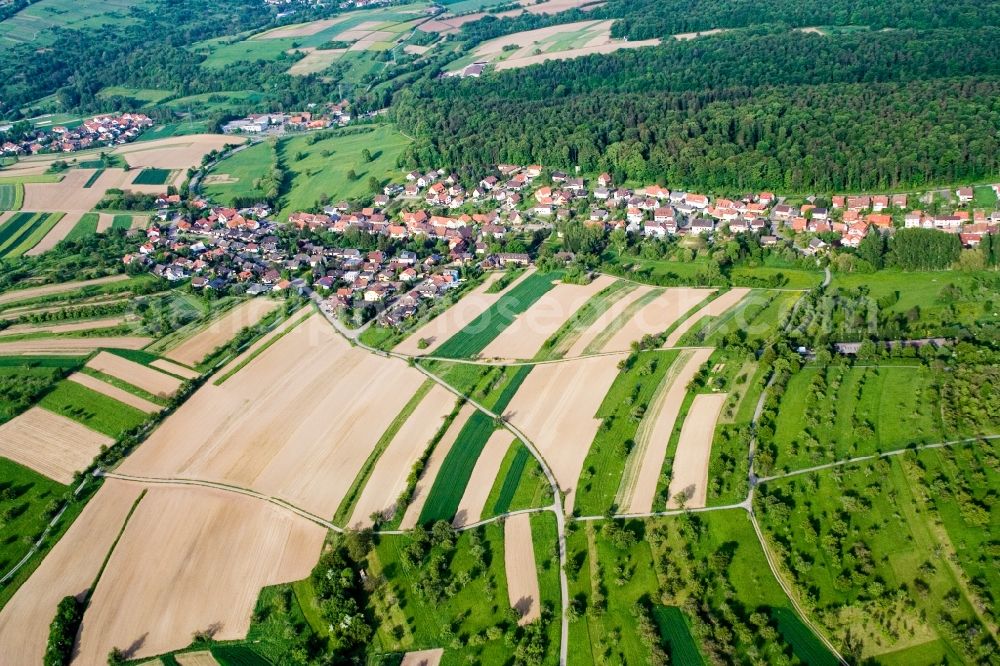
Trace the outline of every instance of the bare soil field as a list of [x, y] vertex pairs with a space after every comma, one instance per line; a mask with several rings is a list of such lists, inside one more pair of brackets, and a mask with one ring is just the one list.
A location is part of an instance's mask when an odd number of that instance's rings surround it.
[[0, 355], [21, 354], [78, 354], [93, 351], [99, 348], [140, 349], [146, 346], [152, 342], [152, 338], [133, 336], [123, 336], [121, 337], [45, 337], [33, 338], [9, 342], [0, 342]]
[[54, 248], [57, 244], [65, 238], [84, 214], [84, 211], [73, 211], [66, 214], [61, 218], [44, 238], [37, 244], [26, 252], [26, 256], [36, 256]]
[[[449, 308], [411, 334], [393, 350], [398, 353], [413, 355], [430, 355], [440, 345], [468, 324], [497, 300], [503, 292], [497, 293], [486, 293], [487, 289], [502, 276], [499, 272], [488, 277], [483, 284], [474, 289]], [[505, 292], [526, 277], [530, 271], [526, 272], [506, 288]], [[430, 343], [426, 349], [421, 350], [418, 345], [420, 339], [425, 339]]]
[[303, 76], [320, 72], [328, 68], [342, 56], [349, 49], [333, 49], [317, 50], [297, 49], [303, 51], [307, 51], [306, 56], [295, 62], [288, 70], [288, 74]]
[[182, 666], [219, 666], [219, 662], [214, 657], [209, 650], [191, 652], [174, 655], [175, 661]]
[[422, 55], [432, 48], [429, 46], [424, 46], [409, 44], [404, 46], [403, 51], [408, 54], [418, 55]]
[[350, 29], [340, 32], [334, 37], [338, 41], [359, 41], [378, 29], [383, 24], [377, 21], [367, 21], [358, 24]]
[[[49, 633], [49, 627], [55, 615], [58, 602], [67, 595], [82, 596], [93, 582], [129, 511], [142, 490], [142, 486], [107, 480], [66, 533], [0, 612], [0, 640], [6, 664], [42, 664]], [[106, 653], [102, 660], [94, 663], [106, 663]]]
[[540, 595], [529, 514], [520, 514], [506, 518], [504, 522], [504, 558], [509, 600], [511, 607], [515, 609], [520, 617], [518, 624], [523, 626], [540, 618]]
[[[117, 147], [113, 153], [124, 156], [133, 169], [143, 167], [185, 170], [199, 165], [203, 156], [214, 149], [220, 149], [227, 143], [238, 143], [239, 139], [217, 134], [201, 134], [175, 137], [132, 143]], [[166, 185], [150, 186], [165, 191]], [[145, 186], [130, 186], [134, 190]]]
[[36, 333], [46, 333], [57, 334], [116, 327], [126, 321], [124, 317], [109, 318], [60, 324], [39, 325], [33, 324], [24, 324], [14, 325], [0, 331], [0, 337]]
[[174, 393], [180, 388], [182, 381], [174, 377], [149, 367], [106, 352], [100, 352], [87, 363], [87, 367], [120, 379], [157, 396], [168, 397]]
[[288, 317], [276, 327], [256, 341], [240, 354], [218, 370], [217, 376], [221, 377], [225, 375], [244, 361], [254, 355], [261, 348], [267, 345], [276, 337], [280, 336], [302, 318], [303, 314], [311, 309], [308, 305]]
[[23, 210], [74, 213], [83, 213], [91, 211], [103, 197], [109, 188], [131, 189], [142, 192], [142, 188], [130, 186], [130, 181], [136, 175], [120, 168], [105, 169], [93, 186], [85, 189], [84, 185], [96, 171], [91, 169], [70, 169], [61, 181], [56, 183], [26, 183]]
[[87, 467], [99, 453], [102, 446], [109, 446], [115, 442], [112, 438], [92, 430], [70, 419], [36, 406], [0, 426], [0, 455], [32, 469], [62, 484], [72, 484], [74, 473]]
[[682, 352], [664, 380], [671, 383], [659, 391], [636, 436], [636, 447], [627, 462], [621, 487], [616, 501], [624, 513], [640, 513], [652, 511], [657, 486], [671, 436], [690, 381], [711, 355], [713, 349], [699, 349]]
[[457, 510], [453, 523], [454, 527], [460, 527], [480, 520], [487, 500], [498, 474], [504, 458], [514, 439], [511, 433], [505, 429], [501, 429], [494, 432], [485, 445], [477, 461]]
[[416, 485], [414, 493], [401, 521], [400, 529], [407, 530], [415, 527], [432, 486], [444, 460], [457, 439], [460, 432], [468, 419], [477, 409], [467, 402], [462, 408], [442, 438], [435, 447], [429, 458], [422, 475]]
[[113, 226], [114, 215], [106, 213], [99, 213], [98, 223], [96, 229], [97, 233], [104, 233]]
[[353, 52], [369, 50], [371, 47], [380, 42], [392, 42], [396, 36], [396, 33], [385, 31], [380, 31], [376, 30], [368, 33], [357, 40], [348, 50]]
[[121, 281], [129, 279], [127, 275], [122, 274], [89, 280], [74, 282], [66, 282], [10, 291], [0, 294], [0, 304], [13, 302], [60, 293], [74, 291], [89, 286]]
[[601, 334], [608, 326], [624, 313], [628, 307], [654, 289], [648, 286], [639, 286], [623, 296], [615, 302], [597, 318], [594, 323], [581, 333], [579, 337], [566, 354], [567, 358], [577, 357], [583, 354], [585, 350], [597, 336]]
[[77, 664], [103, 664], [110, 650], [116, 646], [126, 650], [129, 659], [151, 656], [189, 645], [195, 631], [210, 631], [218, 641], [244, 638], [261, 587], [306, 578], [318, 559], [326, 530], [292, 513], [262, 501], [215, 489], [152, 487], [140, 503], [111, 556], [95, 590], [79, 631]]
[[314, 21], [305, 23], [284, 26], [267, 31], [253, 36], [250, 40], [260, 40], [290, 38], [311, 36], [316, 34], [345, 20], [347, 16], [339, 16], [339, 17]]
[[635, 314], [632, 319], [605, 344], [601, 351], [628, 351], [632, 342], [639, 340], [645, 335], [663, 333], [679, 318], [715, 291], [711, 289], [681, 288], [670, 288]]
[[121, 465], [123, 473], [148, 476], [203, 479], [248, 488], [279, 498], [320, 516], [332, 516], [389, 423], [394, 418], [425, 379], [421, 373], [400, 360], [383, 358], [349, 346], [323, 318], [313, 317], [297, 326], [220, 386], [208, 382], [157, 428], [145, 443]]
[[414, 464], [420, 457], [456, 403], [454, 395], [442, 386], [436, 385], [426, 394], [413, 412], [396, 434], [380, 457], [359, 498], [349, 524], [356, 529], [372, 526], [371, 515], [377, 511], [387, 518], [394, 514], [397, 500], [406, 486], [407, 478]]
[[194, 379], [200, 376], [198, 372], [164, 359], [159, 359], [150, 363], [151, 366], [172, 374], [188, 379]]
[[160, 411], [160, 406], [134, 394], [87, 374], [81, 373], [73, 373], [68, 379], [142, 411], [149, 414]]
[[750, 288], [733, 288], [712, 301], [682, 323], [668, 336], [665, 347], [673, 347], [687, 331], [694, 327], [701, 319], [707, 316], [719, 316], [735, 305], [750, 292]]
[[218, 347], [230, 341], [243, 328], [254, 325], [279, 305], [276, 300], [254, 298], [237, 305], [222, 316], [212, 321], [203, 329], [164, 354], [168, 358], [190, 366], [195, 366]]
[[442, 647], [436, 649], [408, 652], [403, 656], [400, 666], [438, 666], [440, 662], [444, 651]]
[[595, 414], [618, 373], [617, 364], [625, 355], [608, 355], [565, 362], [538, 365], [529, 374], [511, 402], [504, 416], [527, 435], [534, 443], [551, 468], [562, 490], [567, 493], [565, 511], [572, 512], [577, 483], [587, 454], [600, 423]]
[[690, 508], [705, 507], [709, 465], [712, 442], [718, 417], [729, 394], [719, 394], [700, 394], [695, 397], [683, 425], [676, 454], [674, 459], [667, 508], [671, 509], [680, 508], [675, 498], [679, 493], [683, 493], [688, 497], [683, 506]]
[[481, 356], [485, 358], [518, 359], [531, 359], [537, 354], [545, 341], [553, 334], [585, 303], [597, 293], [615, 281], [613, 277], [601, 275], [587, 285], [558, 284], [544, 295], [526, 311], [521, 314], [482, 351]]

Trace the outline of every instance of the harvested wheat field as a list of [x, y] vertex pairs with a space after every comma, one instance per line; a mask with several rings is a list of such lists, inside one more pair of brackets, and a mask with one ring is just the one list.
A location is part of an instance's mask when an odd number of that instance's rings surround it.
[[512, 608], [516, 610], [520, 618], [518, 624], [523, 626], [540, 618], [540, 594], [530, 521], [531, 515], [527, 513], [507, 517], [504, 523], [504, 559], [509, 601]]
[[[489, 276], [484, 283], [472, 290], [456, 303], [411, 334], [393, 350], [398, 353], [413, 355], [424, 355], [432, 353], [437, 347], [468, 324], [497, 300], [504, 293], [486, 293], [487, 289], [503, 275], [496, 273]], [[503, 291], [508, 291], [527, 276], [534, 269], [529, 269]], [[427, 349], [420, 349], [418, 343], [422, 338], [429, 342]]]
[[576, 357], [584, 354], [587, 347], [606, 331], [611, 324], [620, 317], [626, 316], [626, 310], [634, 303], [648, 294], [654, 288], [643, 285], [631, 290], [613, 303], [586, 329], [580, 335], [564, 356], [569, 358]]
[[104, 233], [113, 227], [114, 215], [106, 213], [98, 213], [98, 223], [96, 229], [97, 233]]
[[126, 649], [129, 658], [141, 658], [188, 646], [195, 631], [210, 631], [218, 641], [245, 638], [261, 587], [307, 578], [320, 555], [325, 529], [291, 512], [253, 498], [215, 489], [152, 487], [140, 503], [113, 552], [95, 590], [80, 629], [76, 664], [102, 664], [113, 647]]
[[664, 379], [665, 385], [661, 387], [654, 396], [646, 417], [640, 425], [635, 439], [636, 445], [627, 462], [616, 502], [624, 513], [642, 513], [652, 511], [657, 485], [665, 458], [669, 442], [690, 381], [711, 355], [712, 348], [682, 351]]
[[680, 508], [675, 498], [682, 492], [687, 498], [683, 506], [689, 508], [705, 507], [708, 476], [708, 471], [715, 428], [718, 417], [729, 394], [696, 394], [683, 425], [676, 454], [674, 458], [668, 495], [668, 509]]
[[174, 655], [175, 661], [181, 666], [219, 666], [219, 662], [214, 657], [209, 650], [204, 650]]
[[[126, 517], [142, 490], [142, 486], [107, 480], [66, 533], [54, 546], [32, 575], [21, 586], [0, 613], [0, 643], [6, 664], [42, 664], [49, 633], [49, 627], [55, 615], [58, 602], [67, 595], [81, 596], [93, 582]], [[105, 658], [95, 663], [107, 663]]]
[[74, 473], [87, 467], [99, 453], [102, 446], [109, 446], [115, 442], [112, 438], [92, 430], [70, 419], [36, 406], [0, 426], [0, 455], [32, 469], [62, 484], [72, 484]]
[[148, 414], [159, 412], [161, 407], [154, 403], [95, 377], [84, 373], [73, 373], [68, 379], [125, 404], [133, 407]]
[[87, 367], [117, 378], [157, 396], [168, 397], [177, 391], [183, 382], [175, 377], [146, 366], [107, 352], [102, 351], [87, 363]]
[[679, 318], [715, 291], [711, 289], [681, 288], [670, 288], [635, 314], [630, 321], [615, 334], [604, 346], [602, 351], [628, 351], [632, 342], [640, 340], [644, 335], [650, 334], [655, 335], [663, 333]]
[[299, 324], [304, 312], [306, 317], [311, 317], [315, 312], [310, 306], [306, 306], [287, 317], [277, 326], [263, 336], [258, 339], [240, 354], [216, 372], [216, 376], [223, 377], [235, 368], [254, 355], [262, 348], [270, 344], [273, 339], [282, 335], [289, 329]]
[[687, 331], [694, 327], [701, 319], [707, 316], [719, 316], [735, 305], [750, 292], [750, 288], [734, 288], [716, 298], [679, 325], [668, 337], [665, 346], [673, 347]]
[[303, 76], [318, 73], [327, 69], [343, 55], [349, 49], [329, 49], [319, 50], [307, 48], [295, 49], [304, 52], [305, 56], [296, 62], [287, 70], [289, 74], [294, 75]]
[[543, 343], [550, 337], [582, 306], [596, 294], [614, 282], [616, 279], [602, 274], [587, 285], [559, 284], [546, 293], [526, 311], [522, 313], [487, 346], [480, 355], [485, 358], [514, 359], [532, 359], [542, 347]]
[[190, 366], [195, 366], [217, 348], [230, 341], [242, 329], [256, 324], [279, 305], [275, 300], [254, 298], [243, 302], [228, 311], [222, 316], [213, 320], [203, 329], [164, 354], [168, 358]]
[[71, 169], [58, 183], [26, 183], [23, 210], [38, 211], [60, 211], [68, 213], [84, 213], [92, 210], [103, 197], [109, 188], [134, 189], [128, 186], [134, 173], [115, 168], [110, 168], [103, 171], [96, 182], [89, 188], [83, 187], [96, 170], [88, 169]]
[[[132, 143], [117, 147], [113, 152], [124, 156], [133, 169], [145, 167], [154, 168], [183, 170], [200, 165], [202, 157], [214, 149], [218, 150], [228, 143], [239, 143], [238, 139], [216, 134], [199, 134], [182, 136]], [[135, 189], [143, 186], [133, 186], [128, 189]], [[164, 190], [164, 185], [154, 186]]]
[[145, 443], [122, 464], [121, 472], [141, 476], [196, 478], [248, 488], [277, 497], [322, 517], [333, 515], [386, 428], [426, 378], [399, 359], [387, 359], [349, 346], [323, 318], [312, 317], [289, 332], [221, 385], [206, 384], [156, 429]]
[[456, 528], [481, 520], [484, 508], [505, 456], [513, 441], [513, 436], [508, 430], [500, 429], [492, 434], [485, 445], [476, 463], [458, 507], [453, 523]]
[[574, 505], [576, 485], [591, 443], [601, 422], [595, 415], [618, 372], [617, 364], [626, 355], [609, 355], [535, 366], [511, 402], [504, 416], [531, 439], [552, 470], [562, 490], [567, 493], [565, 511], [570, 514]]
[[84, 214], [84, 211], [73, 211], [64, 215], [43, 238], [40, 242], [26, 252], [26, 256], [35, 256], [52, 249], [67, 236]]
[[432, 649], [405, 653], [399, 666], [438, 666], [440, 662], [444, 651], [442, 647], [436, 649]]
[[345, 20], [348, 16], [339, 16], [339, 17], [314, 21], [303, 23], [284, 26], [267, 31], [251, 37], [250, 40], [260, 40], [290, 38], [311, 36], [316, 34]]
[[134, 349], [140, 349], [152, 343], [152, 338], [132, 336], [121, 337], [44, 337], [32, 338], [8, 342], [0, 342], [0, 355], [23, 354], [67, 354], [72, 355], [94, 351], [100, 348]]
[[195, 379], [201, 375], [196, 371], [175, 363], [169, 361], [165, 359], [158, 359], [150, 363], [150, 366], [171, 374], [187, 379]]
[[8, 327], [0, 332], [0, 337], [36, 333], [42, 333], [59, 334], [116, 327], [125, 322], [125, 317], [114, 317], [105, 319], [71, 322], [73, 323], [40, 325], [32, 324], [21, 324]]
[[48, 295], [73, 291], [86, 287], [120, 281], [127, 280], [129, 276], [122, 274], [95, 279], [73, 282], [66, 282], [10, 291], [0, 294], [0, 304], [25, 300]]
[[477, 409], [467, 402], [462, 408], [442, 438], [435, 447], [430, 456], [422, 474], [415, 487], [414, 493], [401, 521], [400, 529], [409, 530], [416, 526], [421, 512], [438, 473], [444, 461], [457, 439], [460, 432], [469, 418]]
[[452, 410], [455, 403], [454, 394], [436, 383], [423, 398], [381, 455], [359, 498], [348, 524], [356, 529], [372, 526], [371, 514], [378, 512], [387, 518], [394, 514], [397, 500], [406, 486], [407, 478], [414, 464], [420, 457]]
[[422, 55], [432, 48], [429, 46], [421, 46], [412, 44], [408, 44], [403, 47], [403, 51], [408, 54], [417, 55]]

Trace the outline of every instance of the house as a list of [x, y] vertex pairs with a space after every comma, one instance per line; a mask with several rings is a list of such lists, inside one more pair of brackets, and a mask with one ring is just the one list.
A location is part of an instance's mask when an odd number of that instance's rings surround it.
[[597, 183], [600, 187], [605, 188], [610, 187], [613, 181], [611, 176], [607, 173], [603, 173], [597, 177]]
[[959, 188], [956, 192], [960, 203], [964, 205], [970, 203], [974, 198], [974, 192], [973, 188], [969, 187]]
[[689, 233], [697, 235], [703, 235], [710, 234], [714, 231], [715, 225], [714, 220], [707, 218], [700, 218], [691, 222], [688, 228]]

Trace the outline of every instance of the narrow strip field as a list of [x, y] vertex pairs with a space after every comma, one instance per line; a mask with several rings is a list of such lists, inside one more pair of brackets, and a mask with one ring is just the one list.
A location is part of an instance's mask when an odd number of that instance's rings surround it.
[[690, 382], [701, 366], [708, 360], [713, 350], [707, 348], [682, 352], [649, 409], [648, 415], [640, 426], [636, 439], [636, 445], [628, 460], [616, 500], [623, 513], [642, 513], [652, 511], [658, 482], [670, 439]]
[[575, 313], [588, 301], [603, 289], [611, 285], [615, 281], [612, 277], [602, 275], [595, 279], [589, 285], [558, 284], [550, 291], [541, 296], [529, 309], [521, 314], [481, 351], [481, 356], [486, 358], [509, 359], [531, 359], [539, 352], [544, 342], [548, 339]]
[[496, 426], [492, 418], [478, 410], [470, 416], [444, 461], [429, 493], [429, 497], [420, 514], [419, 523], [425, 524], [440, 520], [451, 520], [456, 514], [478, 460], [491, 437]]
[[665, 346], [670, 347], [675, 346], [685, 333], [698, 323], [702, 318], [710, 316], [720, 316], [744, 298], [751, 290], [747, 288], [733, 288], [712, 301], [678, 326], [668, 337]]
[[54, 337], [46, 337], [30, 338], [8, 342], [0, 342], [0, 355], [21, 354], [78, 354], [90, 352], [102, 348], [138, 350], [146, 346], [152, 342], [152, 338], [132, 336], [112, 337]]
[[[41, 664], [43, 660], [51, 622], [55, 616], [57, 605], [65, 596], [74, 595], [81, 599], [92, 584], [125, 519], [142, 490], [142, 486], [106, 480], [104, 485], [87, 505], [66, 533], [0, 612], [0, 644], [5, 646], [4, 660], [11, 664]], [[106, 663], [106, 655], [102, 655], [102, 659], [95, 663]]]
[[452, 409], [455, 400], [450, 391], [435, 383], [396, 432], [379, 458], [361, 493], [349, 522], [352, 528], [369, 527], [373, 524], [371, 515], [379, 512], [384, 518], [395, 514], [397, 500], [406, 486], [407, 478], [414, 464], [420, 457]]
[[569, 348], [563, 355], [570, 358], [581, 356], [594, 339], [608, 329], [615, 320], [622, 316], [627, 309], [653, 289], [653, 287], [629, 285], [629, 289], [623, 293], [619, 291], [620, 297], [606, 307], [597, 317], [590, 322], [585, 329], [577, 333]]
[[496, 480], [502, 463], [512, 441], [512, 435], [507, 430], [501, 429], [493, 432], [482, 451], [469, 478], [468, 484], [458, 506], [453, 522], [454, 527], [461, 527], [467, 524], [477, 522], [482, 518], [487, 499]]
[[40, 242], [59, 221], [63, 217], [63, 213], [17, 213], [0, 227], [0, 259], [10, 259], [20, 257]]
[[538, 575], [533, 543], [530, 514], [519, 514], [507, 518], [504, 522], [504, 558], [509, 600], [511, 607], [518, 613], [518, 624], [523, 626], [540, 618], [541, 614]]
[[682, 427], [679, 443], [671, 472], [671, 478], [668, 497], [668, 509], [674, 509], [681, 506], [676, 497], [681, 494], [686, 498], [683, 503], [686, 508], [704, 508], [706, 501], [709, 462], [711, 457], [711, 447], [718, 416], [729, 395], [722, 393], [696, 395]]
[[465, 403], [443, 437], [434, 449], [421, 476], [416, 485], [414, 493], [402, 519], [400, 529], [407, 530], [414, 528], [418, 523], [431, 490], [436, 480], [445, 460], [471, 416], [478, 412], [473, 405]]
[[29, 288], [13, 290], [0, 294], [0, 304], [8, 303], [61, 293], [74, 291], [88, 287], [120, 281], [128, 280], [129, 276], [122, 274], [89, 280], [73, 282], [64, 282]]
[[103, 446], [110, 446], [114, 440], [75, 421], [40, 407], [34, 407], [0, 426], [0, 455], [32, 469], [62, 484], [72, 484], [74, 473], [89, 466]]
[[625, 355], [610, 355], [536, 366], [528, 376], [503, 415], [533, 441], [552, 470], [562, 490], [567, 493], [565, 511], [572, 512], [577, 484], [588, 450], [600, 424], [596, 414], [607, 392], [618, 373], [617, 364]]
[[13, 211], [20, 210], [23, 203], [24, 193], [24, 188], [23, 184], [19, 182], [13, 183], [0, 183], [0, 211]]
[[115, 317], [104, 319], [73, 322], [69, 323], [41, 325], [29, 324], [14, 325], [0, 331], [0, 337], [37, 333], [58, 334], [118, 327], [125, 321], [123, 317]]
[[273, 505], [223, 491], [201, 488], [179, 489], [155, 487], [148, 490], [111, 555], [84, 616], [78, 640], [79, 663], [100, 664], [115, 646], [129, 647], [129, 658], [141, 658], [188, 646], [195, 632], [209, 630], [217, 641], [245, 638], [261, 587], [307, 578], [319, 557], [325, 533], [324, 528]]
[[230, 341], [242, 329], [256, 324], [279, 305], [276, 300], [264, 299], [251, 299], [233, 308], [221, 317], [210, 322], [207, 327], [164, 354], [169, 359], [191, 366], [196, 366], [218, 347]]
[[127, 405], [149, 414], [160, 411], [160, 406], [137, 395], [84, 373], [75, 373], [67, 379]]
[[[410, 335], [393, 350], [399, 353], [411, 355], [431, 354], [443, 343], [465, 327], [500, 298], [500, 293], [487, 293], [491, 286], [502, 277], [502, 273], [495, 273], [452, 306]], [[527, 272], [506, 288], [509, 290], [528, 276]], [[427, 346], [421, 350], [420, 345], [422, 339]]]
[[101, 352], [88, 362], [87, 367], [117, 378], [159, 397], [168, 397], [174, 393], [180, 388], [182, 381], [165, 373], [107, 352]]
[[164, 359], [157, 359], [149, 364], [150, 366], [171, 374], [187, 379], [195, 379], [201, 375], [196, 371]]
[[77, 227], [80, 221], [86, 214], [80, 211], [74, 211], [61, 216], [57, 221], [38, 243], [25, 253], [28, 256], [36, 256], [54, 248], [59, 242], [67, 238]]
[[711, 294], [714, 290], [687, 288], [670, 288], [657, 298], [635, 313], [633, 317], [606, 342], [602, 348], [602, 352], [619, 351], [629, 351], [632, 342], [640, 340], [644, 335], [657, 335], [666, 331], [680, 317]]

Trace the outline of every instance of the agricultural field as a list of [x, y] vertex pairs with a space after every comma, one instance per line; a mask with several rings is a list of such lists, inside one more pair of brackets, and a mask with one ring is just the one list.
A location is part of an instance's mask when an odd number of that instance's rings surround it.
[[538, 462], [526, 447], [516, 440], [509, 447], [496, 475], [489, 495], [484, 504], [482, 518], [497, 516], [508, 512], [551, 505], [553, 499], [551, 489]]
[[[205, 194], [226, 205], [244, 197], [268, 198], [268, 193], [261, 190], [259, 180], [270, 174], [278, 160], [289, 175], [287, 191], [282, 192], [279, 203], [281, 210], [274, 217], [283, 219], [293, 212], [309, 209], [321, 202], [363, 198], [373, 193], [368, 180], [375, 178], [381, 185], [399, 174], [395, 160], [410, 141], [391, 125], [383, 124], [374, 126], [306, 134], [281, 139], [272, 147], [269, 141], [235, 154], [219, 163], [205, 179]], [[367, 149], [371, 154], [371, 161], [365, 161], [362, 154]]]
[[167, 169], [149, 168], [145, 168], [135, 176], [132, 182], [135, 185], [165, 185], [170, 181], [173, 171]]
[[0, 42], [14, 43], [35, 42], [45, 45], [50, 39], [48, 32], [55, 28], [74, 29], [88, 28], [125, 23], [132, 20], [127, 16], [131, 7], [145, 5], [144, 0], [96, 0], [80, 3], [69, 0], [38, 0], [4, 21], [0, 22]]
[[40, 242], [56, 225], [64, 215], [60, 213], [31, 213], [21, 212], [12, 216], [0, 225], [0, 259], [13, 259], [21, 256]]
[[556, 273], [540, 273], [532, 272], [504, 291], [502, 295], [448, 339], [434, 350], [434, 356], [448, 358], [465, 358], [477, 356], [513, 322], [516, 316], [526, 311], [555, 286], [554, 281], [560, 276]]
[[0, 211], [15, 211], [20, 210], [23, 204], [24, 192], [24, 187], [23, 183], [16, 182], [14, 183], [0, 183]]
[[582, 21], [506, 35], [483, 43], [472, 52], [449, 64], [449, 71], [459, 72], [468, 65], [477, 62], [492, 63], [497, 70], [517, 68], [543, 63], [547, 60], [564, 60], [592, 54], [610, 53], [623, 48], [637, 48], [660, 44], [658, 39], [632, 41], [616, 39], [610, 37], [612, 21]]
[[[857, 661], [938, 643], [950, 659], [970, 664], [996, 651], [996, 643], [977, 616], [976, 603], [980, 603], [959, 567], [953, 564], [955, 549], [947, 530], [941, 528], [931, 497], [939, 492], [923, 484], [936, 476], [924, 473], [912, 454], [766, 482], [755, 499], [764, 529], [781, 562], [785, 575], [793, 581], [799, 598], [850, 659]], [[964, 508], [956, 513], [954, 503], [948, 520], [956, 536], [976, 529], [989, 531], [990, 521], [982, 511], [986, 478], [959, 487], [942, 502], [955, 501]], [[949, 459], [954, 467], [975, 464], [980, 454], [956, 451], [919, 454], [925, 465]], [[996, 476], [996, 444], [976, 443], [993, 462], [987, 473]]]
[[748, 288], [734, 288], [714, 298], [703, 307], [676, 326], [667, 338], [666, 346], [677, 346], [684, 338], [687, 332], [700, 324], [705, 317], [719, 317], [723, 315], [751, 292]]
[[680, 345], [699, 345], [720, 346], [724, 340], [737, 340], [741, 342], [766, 340], [773, 336], [787, 320], [793, 307], [802, 295], [797, 292], [754, 289], [741, 300], [727, 310], [718, 314], [705, 316], [693, 323], [692, 327], [676, 341]]
[[[60, 414], [114, 440], [126, 432], [142, 424], [147, 419], [147, 414], [75, 382], [67, 380], [59, 384], [40, 401], [40, 406], [56, 414]], [[93, 451], [91, 458], [98, 452]]]
[[254, 326], [277, 308], [278, 302], [267, 299], [250, 299], [238, 304], [225, 311], [197, 324], [195, 328], [186, 332], [188, 336], [177, 344], [167, 349], [163, 355], [169, 359], [191, 367], [197, 366], [210, 357], [214, 351], [227, 343], [245, 328]]

